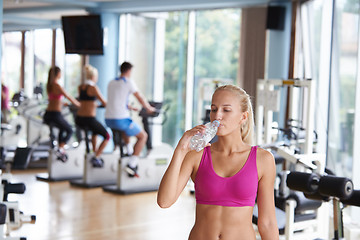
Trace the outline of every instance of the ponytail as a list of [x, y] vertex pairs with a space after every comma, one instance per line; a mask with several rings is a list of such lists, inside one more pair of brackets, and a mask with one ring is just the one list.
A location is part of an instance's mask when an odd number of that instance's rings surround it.
[[250, 145], [252, 145], [254, 142], [254, 120], [252, 104], [249, 96], [248, 104], [248, 108], [247, 113], [248, 111], [248, 117], [246, 121], [243, 125], [241, 129], [241, 132], [242, 140], [246, 143]]
[[216, 92], [220, 90], [225, 90], [230, 91], [237, 94], [239, 98], [240, 102], [241, 111], [244, 112], [248, 112], [248, 117], [241, 127], [241, 135], [243, 142], [248, 143], [246, 144], [252, 145], [254, 142], [254, 121], [253, 110], [251, 101], [250, 97], [246, 92], [246, 91], [239, 87], [234, 85], [225, 85], [216, 89], [215, 92]]
[[60, 68], [56, 66], [52, 67], [51, 67], [48, 74], [48, 79], [46, 87], [47, 93], [49, 94], [52, 90], [53, 83], [58, 74], [61, 72]]

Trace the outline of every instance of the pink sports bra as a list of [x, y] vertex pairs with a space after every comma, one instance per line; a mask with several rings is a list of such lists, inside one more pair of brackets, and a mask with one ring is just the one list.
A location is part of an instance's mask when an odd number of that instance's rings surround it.
[[48, 95], [48, 99], [51, 100], [61, 100], [63, 95], [64, 94], [57, 94], [49, 93]]
[[217, 205], [233, 207], [254, 206], [258, 187], [258, 175], [256, 161], [257, 146], [253, 146], [247, 160], [241, 170], [231, 177], [220, 177], [214, 170], [212, 162], [210, 147], [205, 147], [195, 180], [195, 195], [197, 204]]

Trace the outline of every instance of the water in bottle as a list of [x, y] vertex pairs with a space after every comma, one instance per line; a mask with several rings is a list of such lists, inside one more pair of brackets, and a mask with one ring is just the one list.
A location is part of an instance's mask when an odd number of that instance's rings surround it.
[[215, 136], [217, 132], [220, 122], [217, 120], [214, 121], [206, 124], [206, 129], [204, 134], [199, 133], [193, 136], [190, 141], [190, 149], [195, 150], [198, 152], [202, 150]]

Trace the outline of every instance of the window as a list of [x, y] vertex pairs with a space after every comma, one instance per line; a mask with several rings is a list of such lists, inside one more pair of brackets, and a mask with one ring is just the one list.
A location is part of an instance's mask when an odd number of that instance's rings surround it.
[[232, 84], [236, 82], [237, 77], [240, 37], [240, 19], [241, 9], [220, 9], [222, 10], [200, 11], [196, 12], [195, 68], [194, 86], [193, 125], [197, 125], [202, 123], [205, 114], [204, 109], [210, 104], [212, 92], [214, 91], [216, 83], [221, 84]]
[[21, 50], [22, 32], [8, 32], [3, 34], [3, 45], [2, 70], [2, 77], [4, 81], [5, 85], [7, 85], [10, 91], [10, 97], [14, 93], [20, 91], [20, 78], [21, 56]]
[[[34, 55], [34, 36], [33, 31], [29, 31], [25, 32], [25, 66], [24, 64], [25, 70], [25, 76], [24, 80], [25, 86], [24, 85], [25, 90], [25, 94], [30, 97], [32, 96], [35, 84], [34, 79], [34, 64], [35, 60]], [[44, 95], [44, 90], [43, 93]]]
[[81, 56], [77, 54], [65, 54], [64, 36], [62, 29], [56, 29], [56, 65], [62, 69], [62, 76], [64, 80], [64, 87], [69, 94], [74, 97], [78, 96], [78, 87], [81, 82]]
[[299, 59], [303, 57], [302, 61], [299, 61], [298, 72], [296, 73], [296, 77], [301, 77], [301, 74], [304, 73], [304, 77], [313, 79], [316, 83], [317, 87], [316, 92], [316, 107], [314, 119], [315, 123], [314, 127], [318, 137], [316, 148], [317, 152], [325, 153], [327, 148], [328, 116], [329, 93], [328, 92], [329, 87], [331, 54], [332, 10], [332, 4], [329, 4], [329, 0], [317, 0], [315, 1], [309, 1], [303, 4], [301, 9], [302, 41], [295, 41], [299, 49], [300, 55]]
[[353, 154], [354, 125], [356, 84], [357, 74], [357, 63], [359, 34], [358, 30], [359, 26], [359, 4], [354, 1], [346, 0], [348, 1], [336, 1], [335, 10], [333, 36], [331, 76], [331, 85], [329, 109], [330, 113], [329, 123], [328, 148], [328, 158], [327, 165], [338, 175], [352, 178]]
[[186, 56], [188, 33], [188, 12], [171, 12], [166, 21], [165, 46], [165, 60], [164, 73], [165, 77], [164, 82], [164, 99], [170, 103], [170, 107], [167, 114], [168, 118], [163, 127], [163, 142], [169, 143], [171, 145], [176, 145], [177, 142], [181, 137], [184, 131], [185, 124], [184, 120], [185, 112], [185, 97], [186, 91], [185, 87], [186, 83]]
[[[48, 72], [51, 66], [52, 50], [52, 29], [40, 29], [33, 31], [34, 49], [34, 81], [35, 85], [41, 85], [45, 88], [47, 82], [48, 76]], [[44, 96], [48, 96], [45, 90], [44, 92]]]
[[140, 90], [145, 96], [148, 100], [152, 100], [153, 96], [153, 87], [154, 65], [154, 57], [155, 35], [155, 19], [143, 17], [144, 16], [128, 15], [129, 23], [128, 28], [127, 26], [126, 56], [125, 60], [131, 62], [134, 66], [132, 73], [132, 78], [137, 84]]

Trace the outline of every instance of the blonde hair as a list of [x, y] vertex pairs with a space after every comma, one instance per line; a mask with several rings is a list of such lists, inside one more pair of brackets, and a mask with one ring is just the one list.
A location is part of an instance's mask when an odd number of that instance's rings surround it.
[[84, 70], [85, 78], [88, 79], [93, 79], [93, 77], [98, 75], [98, 70], [94, 67], [90, 65], [86, 65], [84, 66]]
[[246, 92], [246, 91], [239, 87], [234, 85], [226, 85], [218, 87], [215, 91], [214, 94], [218, 91], [223, 90], [230, 91], [234, 93], [239, 97], [241, 110], [243, 112], [248, 112], [248, 117], [245, 123], [242, 125], [241, 130], [241, 136], [243, 141], [248, 144], [252, 145], [254, 141], [253, 136], [254, 138], [254, 121], [253, 110], [251, 101], [250, 97]]

